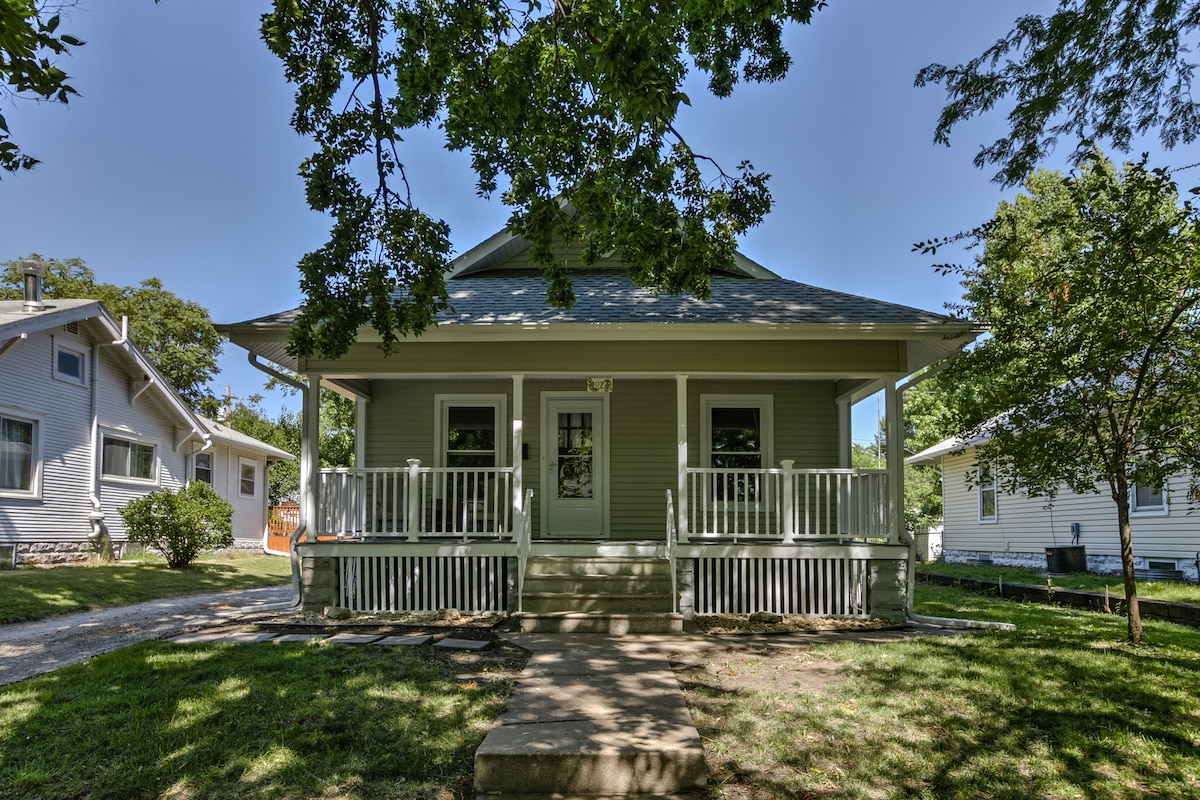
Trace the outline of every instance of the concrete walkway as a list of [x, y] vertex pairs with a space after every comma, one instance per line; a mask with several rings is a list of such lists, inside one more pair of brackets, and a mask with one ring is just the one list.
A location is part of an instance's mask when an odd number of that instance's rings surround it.
[[145, 640], [165, 638], [182, 632], [236, 620], [250, 621], [260, 614], [239, 612], [242, 606], [261, 605], [291, 600], [291, 585], [282, 586], [166, 599], [101, 611], [76, 613], [30, 623], [19, 623], [0, 626], [0, 685], [22, 680]]

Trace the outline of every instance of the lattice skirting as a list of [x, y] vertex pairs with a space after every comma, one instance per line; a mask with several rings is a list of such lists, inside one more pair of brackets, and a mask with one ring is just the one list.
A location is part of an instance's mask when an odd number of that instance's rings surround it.
[[869, 560], [833, 558], [760, 558], [702, 557], [693, 559], [692, 587], [695, 614], [743, 614], [764, 611], [790, 615], [865, 618], [869, 616]]
[[445, 608], [454, 608], [463, 613], [505, 612], [508, 607], [508, 558], [503, 556], [350, 556], [338, 558], [337, 593], [340, 604], [356, 612], [432, 612]]

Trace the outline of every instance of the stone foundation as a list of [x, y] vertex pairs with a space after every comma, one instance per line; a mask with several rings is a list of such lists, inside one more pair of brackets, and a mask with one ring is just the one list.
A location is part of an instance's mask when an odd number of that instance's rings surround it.
[[330, 557], [302, 557], [300, 573], [301, 595], [301, 609], [304, 613], [320, 612], [326, 607], [339, 605], [337, 594], [337, 559]]
[[75, 542], [24, 543], [15, 543], [15, 566], [71, 564], [88, 561], [104, 555], [111, 558], [119, 558], [121, 543], [109, 545], [109, 553], [101, 555], [96, 544], [89, 541]]
[[889, 560], [875, 559], [870, 562], [868, 593], [870, 614], [871, 618], [898, 622], [904, 622], [907, 618], [908, 568], [907, 560]]
[[[1047, 564], [1044, 551], [1034, 553], [1022, 552], [947, 550], [944, 555], [946, 563], [957, 564], [975, 564], [980, 557], [991, 558], [992, 565], [1033, 569], [1045, 572]], [[1134, 556], [1134, 569], [1148, 569], [1150, 561], [1165, 561], [1173, 563], [1184, 575], [1185, 579], [1192, 582], [1200, 582], [1200, 576], [1195, 559], [1175, 559], [1158, 557], [1150, 558]], [[1121, 575], [1121, 557], [1114, 555], [1099, 555], [1087, 554], [1087, 572], [1100, 575]]]

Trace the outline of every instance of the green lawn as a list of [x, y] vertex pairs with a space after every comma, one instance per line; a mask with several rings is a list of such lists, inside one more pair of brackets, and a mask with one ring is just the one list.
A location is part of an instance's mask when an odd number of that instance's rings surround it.
[[998, 600], [949, 588], [923, 586], [918, 589], [918, 611], [924, 614], [1015, 622], [1016, 632], [990, 631], [885, 644], [842, 643], [784, 655], [715, 656], [689, 675], [688, 702], [709, 756], [713, 796], [733, 798], [1200, 798], [1200, 630], [1147, 620], [1148, 647], [1124, 646], [1125, 620], [1116, 616]]
[[[470, 797], [473, 752], [512, 691], [511, 671], [464, 680], [455, 676], [480, 667], [428, 648], [393, 648], [319, 643], [174, 645], [160, 642], [140, 644], [0, 689], [0, 782], [5, 800], [98, 800], [102, 798], [273, 798], [391, 798], [402, 800]], [[511, 647], [504, 669], [518, 668], [525, 656]]]
[[[941, 574], [995, 581], [1001, 579], [1007, 583], [1045, 586], [1048, 580], [1058, 588], [1102, 592], [1107, 585], [1113, 596], [1124, 597], [1124, 589], [1120, 576], [1112, 575], [1078, 574], [1048, 576], [1039, 570], [1011, 567], [948, 564], [940, 562], [917, 564], [917, 573]], [[1200, 603], [1200, 584], [1146, 581], [1137, 581], [1138, 597], [1166, 601]]]
[[282, 557], [235, 553], [205, 556], [187, 569], [169, 570], [161, 558], [118, 562], [48, 567], [32, 567], [0, 571], [0, 624], [35, 620], [66, 613], [115, 607], [173, 596], [280, 585], [291, 580], [290, 560]]

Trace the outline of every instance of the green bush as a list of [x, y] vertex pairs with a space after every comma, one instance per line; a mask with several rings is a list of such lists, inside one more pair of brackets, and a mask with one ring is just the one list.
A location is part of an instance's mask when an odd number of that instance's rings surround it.
[[162, 489], [130, 502], [120, 510], [127, 528], [129, 542], [156, 550], [163, 555], [169, 568], [176, 569], [188, 566], [202, 551], [219, 549], [233, 545], [232, 526], [232, 507], [209, 485], [200, 481], [192, 481], [177, 493], [169, 489]]

